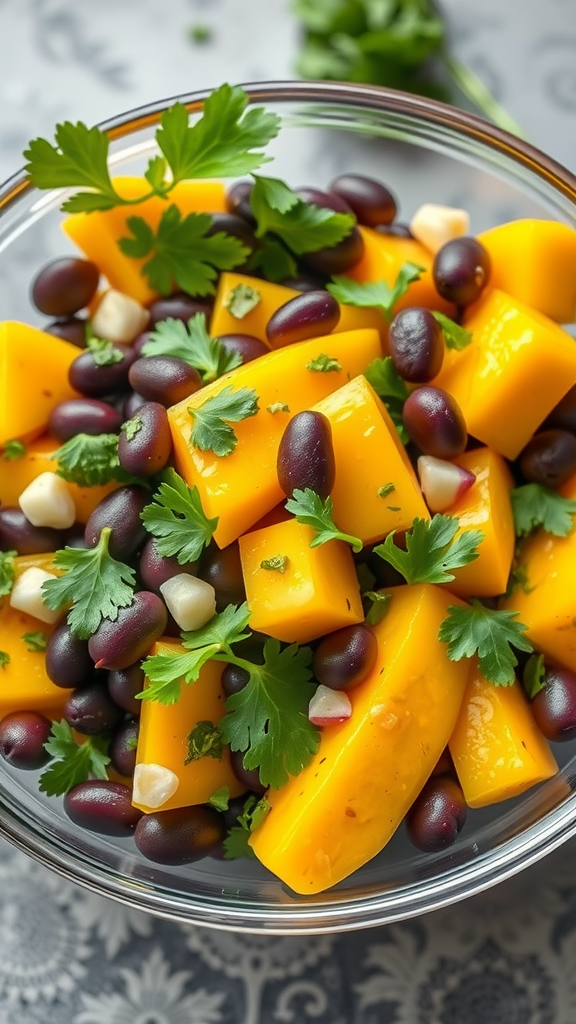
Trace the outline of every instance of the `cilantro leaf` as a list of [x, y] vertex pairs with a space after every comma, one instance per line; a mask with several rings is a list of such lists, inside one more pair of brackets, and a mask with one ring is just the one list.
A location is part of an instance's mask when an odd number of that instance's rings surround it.
[[231, 291], [224, 304], [226, 308], [235, 319], [242, 319], [252, 311], [261, 302], [262, 298], [261, 293], [257, 290], [245, 284], [242, 283], [235, 286]]
[[248, 266], [251, 272], [259, 270], [267, 280], [274, 282], [281, 282], [296, 276], [298, 269], [295, 259], [280, 241], [270, 236], [265, 236], [258, 247], [251, 255]]
[[223, 84], [206, 99], [201, 118], [190, 127], [187, 109], [177, 102], [163, 114], [155, 138], [170, 167], [174, 183], [189, 178], [235, 177], [249, 173], [270, 160], [260, 150], [279, 134], [280, 118], [260, 107], [246, 111], [248, 97], [240, 87]]
[[218, 271], [229, 270], [245, 262], [250, 250], [238, 239], [221, 231], [209, 235], [213, 222], [210, 214], [193, 212], [184, 216], [173, 203], [162, 214], [156, 232], [140, 217], [129, 217], [126, 223], [132, 237], [122, 237], [117, 244], [124, 255], [133, 258], [151, 257], [143, 264], [142, 271], [151, 287], [163, 295], [171, 294], [174, 284], [189, 294], [206, 295], [214, 293]]
[[479, 530], [465, 530], [456, 537], [459, 526], [458, 519], [447, 515], [437, 514], [430, 520], [415, 518], [411, 529], [405, 533], [406, 551], [395, 545], [394, 533], [390, 533], [382, 544], [374, 548], [374, 552], [390, 564], [403, 575], [408, 584], [421, 583], [443, 583], [451, 581], [455, 578], [450, 570], [468, 564], [479, 556], [478, 547], [485, 535]]
[[366, 611], [365, 620], [368, 625], [376, 625], [384, 618], [388, 611], [392, 596], [390, 592], [374, 591], [367, 591], [362, 594], [363, 603], [369, 605]]
[[290, 561], [287, 555], [278, 555], [270, 558], [262, 560], [260, 563], [260, 568], [265, 570], [278, 572], [284, 574], [288, 565], [289, 565]]
[[265, 797], [259, 798], [254, 795], [249, 795], [245, 801], [242, 811], [237, 820], [238, 824], [231, 828], [223, 843], [225, 859], [237, 859], [243, 857], [250, 859], [255, 859], [255, 855], [248, 843], [251, 834], [265, 819], [271, 808]]
[[121, 362], [124, 357], [122, 353], [111, 341], [97, 337], [90, 333], [87, 338], [86, 347], [92, 355], [95, 365], [100, 366], [106, 366]]
[[441, 625], [438, 635], [439, 640], [448, 645], [447, 652], [450, 660], [456, 661], [477, 655], [480, 669], [486, 680], [496, 685], [511, 685], [515, 678], [514, 668], [517, 664], [517, 659], [512, 648], [529, 653], [534, 649], [525, 635], [526, 626], [517, 621], [517, 612], [489, 609], [473, 598], [469, 607], [452, 606], [448, 608], [448, 615]]
[[198, 407], [189, 407], [188, 411], [193, 420], [193, 424], [190, 436], [190, 445], [204, 451], [212, 451], [217, 455], [223, 457], [232, 454], [237, 444], [237, 437], [229, 422], [238, 422], [255, 415], [259, 410], [255, 389], [241, 388], [236, 391], [229, 385], [217, 394], [207, 399]]
[[95, 191], [78, 193], [64, 202], [62, 209], [71, 213], [83, 210], [106, 210], [123, 203], [110, 180], [108, 165], [108, 154], [109, 142], [107, 134], [96, 127], [89, 129], [83, 122], [65, 122], [56, 126], [55, 135], [56, 146], [41, 137], [31, 141], [24, 155], [27, 161], [25, 168], [33, 185], [40, 189], [87, 187]]
[[157, 539], [156, 548], [161, 556], [171, 556], [176, 555], [181, 565], [197, 561], [204, 547], [209, 544], [218, 522], [217, 518], [209, 519], [203, 511], [200, 496], [196, 487], [190, 488], [185, 482], [171, 467], [164, 471], [165, 479], [159, 486], [152, 503], [144, 507], [141, 518], [146, 530]]
[[183, 764], [187, 764], [205, 757], [210, 757], [217, 760], [221, 760], [224, 748], [222, 736], [213, 721], [204, 720], [196, 723], [187, 738], [187, 753]]
[[7, 461], [13, 461], [22, 457], [26, 453], [27, 449], [26, 445], [21, 441], [17, 439], [12, 439], [5, 442], [2, 454], [3, 459]]
[[228, 604], [222, 612], [215, 615], [201, 628], [193, 631], [187, 631], [182, 634], [182, 642], [184, 647], [189, 650], [195, 650], [206, 645], [218, 645], [221, 649], [247, 639], [251, 634], [246, 631], [250, 616], [250, 611], [246, 602], [238, 606]]
[[220, 731], [232, 750], [244, 751], [243, 762], [247, 769], [257, 768], [262, 785], [278, 788], [287, 782], [290, 775], [297, 775], [306, 765], [317, 749], [319, 741], [319, 731], [308, 721], [308, 705], [313, 692], [311, 665], [312, 654], [310, 649], [293, 644], [281, 651], [279, 640], [268, 639], [264, 646], [264, 665], [244, 664], [250, 676], [249, 681], [243, 689], [229, 697], [226, 703], [227, 713], [220, 723]]
[[289, 498], [285, 505], [286, 510], [293, 514], [299, 522], [310, 526], [317, 532], [309, 547], [315, 547], [335, 539], [344, 541], [352, 546], [353, 551], [357, 553], [362, 549], [363, 545], [360, 539], [341, 532], [335, 524], [332, 517], [333, 503], [329, 495], [325, 500], [309, 487], [303, 490], [295, 489], [291, 498]]
[[407, 291], [410, 284], [420, 278], [424, 268], [408, 261], [401, 266], [393, 286], [388, 285], [384, 280], [373, 282], [358, 282], [345, 276], [337, 276], [326, 286], [328, 291], [340, 302], [355, 306], [375, 308], [380, 309], [387, 320], [391, 321], [395, 304]]
[[35, 631], [22, 634], [22, 639], [26, 646], [28, 651], [35, 652], [44, 652], [47, 647], [47, 639], [46, 634], [42, 631]]
[[309, 361], [306, 365], [306, 369], [311, 372], [322, 372], [320, 373], [336, 372], [340, 371], [342, 367], [338, 360], [325, 354], [320, 353], [317, 357]]
[[48, 580], [42, 585], [43, 599], [50, 610], [57, 610], [71, 605], [67, 620], [72, 631], [82, 639], [87, 639], [95, 633], [103, 619], [116, 621], [120, 609], [131, 605], [136, 577], [133, 569], [112, 557], [108, 551], [111, 528], [103, 527], [97, 546], [90, 549], [66, 548], [55, 553], [53, 566], [64, 571], [63, 576]]
[[206, 314], [197, 312], [185, 325], [182, 321], [171, 318], [158, 322], [142, 349], [143, 356], [169, 356], [181, 359], [199, 371], [204, 382], [210, 382], [242, 364], [242, 357], [238, 352], [228, 351], [219, 339], [210, 337], [206, 328]]
[[17, 555], [16, 550], [8, 550], [10, 551], [0, 552], [0, 598], [7, 596], [11, 592], [15, 579], [15, 565], [14, 560]]
[[529, 483], [512, 489], [510, 494], [516, 534], [521, 537], [528, 535], [541, 526], [545, 532], [562, 537], [570, 533], [574, 524], [572, 517], [576, 514], [576, 500], [566, 498], [553, 489], [536, 483]]
[[250, 204], [257, 223], [256, 236], [261, 239], [269, 232], [276, 236], [297, 256], [326, 247], [333, 247], [349, 235], [354, 225], [354, 217], [347, 214], [334, 213], [328, 209], [308, 204], [302, 200], [280, 180], [256, 176], [254, 185], [250, 195]]
[[80, 744], [76, 743], [69, 724], [64, 720], [57, 722], [53, 722], [50, 737], [44, 745], [46, 750], [55, 759], [42, 773], [39, 780], [39, 790], [50, 796], [65, 795], [76, 785], [92, 777], [104, 780], [108, 778], [106, 767], [110, 762], [108, 751], [109, 740], [99, 736], [92, 736]]
[[210, 796], [207, 802], [216, 809], [221, 812], [228, 810], [230, 798], [230, 791], [228, 785], [223, 785]]
[[69, 439], [54, 453], [54, 460], [58, 463], [56, 473], [64, 479], [81, 487], [87, 487], [105, 484], [112, 481], [129, 482], [134, 479], [121, 467], [118, 457], [118, 444], [119, 438], [117, 434], [108, 434], [92, 435], [81, 433]]
[[11, 660], [10, 655], [6, 652], [0, 649], [0, 669], [4, 669], [10, 664]]
[[469, 345], [472, 340], [472, 332], [467, 330], [446, 315], [434, 310], [432, 315], [442, 329], [446, 348], [460, 351]]
[[546, 670], [544, 662], [544, 657], [542, 653], [534, 653], [528, 659], [524, 667], [522, 677], [522, 683], [529, 700], [533, 700], [538, 693], [546, 688]]
[[409, 436], [403, 423], [402, 412], [404, 404], [409, 394], [407, 385], [396, 369], [390, 356], [379, 358], [370, 363], [364, 372], [364, 376], [384, 403], [403, 443], [406, 444], [409, 440]]

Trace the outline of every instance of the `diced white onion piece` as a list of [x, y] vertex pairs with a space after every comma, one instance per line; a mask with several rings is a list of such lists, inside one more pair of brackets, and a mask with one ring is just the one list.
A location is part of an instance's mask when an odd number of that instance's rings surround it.
[[135, 768], [133, 779], [133, 803], [152, 809], [161, 808], [176, 792], [179, 785], [179, 777], [171, 770], [162, 765], [151, 763], [138, 763]]
[[430, 456], [425, 455], [419, 457], [417, 461], [417, 468], [421, 489], [430, 510], [435, 513], [444, 511], [449, 508], [472, 486], [476, 478], [474, 473], [453, 463]]
[[464, 210], [435, 204], [422, 204], [414, 214], [410, 223], [410, 230], [416, 239], [433, 253], [437, 252], [444, 244], [451, 240], [468, 234], [470, 229], [470, 221], [468, 213]]
[[308, 718], [313, 725], [324, 726], [343, 722], [351, 717], [352, 709], [350, 699], [345, 691], [335, 690], [320, 683], [309, 703]]
[[181, 573], [170, 578], [160, 586], [160, 591], [168, 609], [181, 630], [188, 631], [199, 629], [207, 623], [214, 615], [216, 611], [216, 600], [214, 588], [205, 581], [187, 573]]
[[9, 602], [11, 607], [34, 617], [47, 624], [54, 624], [62, 618], [63, 612], [59, 610], [54, 611], [48, 608], [43, 599], [42, 585], [45, 581], [58, 578], [53, 574], [38, 567], [29, 567], [15, 581], [10, 596]]
[[131, 343], [144, 330], [149, 320], [149, 312], [139, 303], [131, 297], [114, 289], [109, 289], [103, 295], [91, 321], [92, 330], [96, 336], [114, 343]]
[[27, 486], [18, 499], [19, 505], [26, 518], [36, 527], [48, 527], [56, 529], [66, 529], [72, 526], [76, 518], [76, 512], [75, 505], [67, 484], [64, 479], [52, 472], [48, 471], [40, 474]]

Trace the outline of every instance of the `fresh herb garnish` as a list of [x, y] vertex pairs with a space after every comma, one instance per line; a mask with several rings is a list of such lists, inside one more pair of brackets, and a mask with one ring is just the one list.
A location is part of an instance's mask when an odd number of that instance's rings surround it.
[[210, 337], [206, 328], [206, 317], [204, 313], [196, 313], [185, 325], [182, 321], [171, 318], [159, 322], [142, 348], [142, 355], [147, 356], [169, 356], [181, 359], [199, 371], [205, 383], [211, 382], [242, 364], [242, 358], [239, 353], [228, 351], [220, 340]]
[[286, 404], [281, 402], [277, 402], [271, 404], [266, 407], [267, 411], [272, 414], [276, 414], [280, 412], [290, 412], [289, 406]]
[[98, 128], [88, 129], [82, 122], [58, 124], [56, 128], [54, 145], [41, 138], [32, 141], [24, 155], [28, 162], [25, 168], [32, 184], [41, 189], [64, 188], [88, 188], [65, 200], [61, 209], [70, 213], [87, 212], [137, 204], [154, 194], [165, 198], [178, 182], [188, 179], [234, 177], [252, 172], [268, 160], [261, 150], [279, 133], [279, 117], [258, 107], [247, 111], [248, 97], [242, 88], [223, 84], [206, 99], [201, 117], [194, 125], [190, 125], [188, 112], [183, 104], [175, 103], [163, 113], [155, 138], [163, 155], [152, 157], [144, 175], [151, 187], [148, 195], [127, 199], [118, 193], [110, 177], [108, 163], [109, 136]]
[[204, 44], [210, 41], [212, 37], [212, 31], [209, 26], [202, 24], [197, 24], [190, 27], [188, 34], [191, 41], [197, 44]]
[[4, 669], [9, 665], [11, 660], [10, 656], [7, 652], [0, 650], [0, 669]]
[[9, 439], [5, 444], [3, 449], [2, 456], [6, 461], [13, 461], [22, 457], [26, 453], [27, 449], [26, 445], [22, 441], [15, 439]]
[[230, 791], [228, 785], [224, 785], [214, 792], [208, 799], [208, 803], [216, 809], [221, 812], [228, 810], [230, 799]]
[[419, 279], [424, 269], [414, 263], [407, 261], [402, 265], [392, 286], [383, 280], [375, 282], [358, 282], [345, 276], [337, 276], [326, 286], [328, 291], [341, 303], [361, 307], [375, 308], [381, 311], [389, 323], [392, 319], [395, 305], [398, 301], [407, 291], [411, 283]]
[[194, 421], [190, 436], [190, 446], [198, 448], [203, 451], [211, 451], [218, 456], [225, 457], [233, 452], [237, 444], [237, 437], [230, 423], [237, 422], [256, 415], [259, 410], [255, 389], [241, 388], [235, 391], [229, 384], [217, 394], [207, 399], [200, 406], [188, 408], [188, 412]]
[[252, 794], [245, 801], [242, 812], [238, 817], [238, 824], [230, 829], [223, 842], [224, 854], [224, 859], [237, 859], [243, 857], [250, 859], [255, 859], [255, 855], [248, 843], [250, 835], [265, 819], [271, 808], [269, 803], [265, 797], [259, 798]]
[[143, 428], [143, 421], [140, 415], [137, 414], [123, 423], [121, 427], [121, 432], [123, 432], [128, 442], [131, 442]]
[[0, 552], [0, 598], [7, 596], [11, 592], [15, 579], [15, 565], [14, 560], [17, 555], [16, 550], [11, 550], [4, 552]]
[[496, 685], [511, 686], [515, 679], [514, 669], [517, 664], [517, 659], [512, 648], [529, 653], [534, 649], [525, 635], [526, 626], [517, 621], [517, 613], [512, 611], [487, 609], [478, 599], [472, 599], [469, 607], [449, 606], [447, 617], [440, 626], [438, 639], [448, 645], [447, 652], [450, 660], [456, 661], [477, 655], [480, 669], [486, 680]]
[[380, 487], [377, 492], [379, 497], [384, 498], [388, 496], [391, 493], [395, 491], [395, 487], [394, 483], [390, 482]]
[[244, 284], [239, 284], [232, 289], [224, 305], [235, 319], [242, 319], [255, 308], [261, 301], [262, 297], [260, 292], [253, 288]]
[[438, 323], [442, 329], [446, 348], [454, 350], [460, 351], [467, 347], [472, 340], [472, 332], [467, 330], [446, 315], [434, 310], [432, 315]]
[[122, 351], [115, 346], [111, 341], [103, 339], [89, 333], [87, 337], [86, 347], [91, 354], [95, 365], [102, 367], [115, 364], [122, 362], [124, 357]]
[[265, 236], [258, 247], [251, 255], [248, 266], [250, 271], [260, 271], [268, 281], [280, 282], [286, 279], [295, 277], [298, 271], [297, 262], [280, 241], [269, 236]]
[[289, 558], [285, 555], [279, 555], [263, 560], [260, 563], [260, 568], [271, 571], [275, 571], [284, 574], [289, 563]]
[[80, 639], [87, 639], [95, 633], [103, 619], [116, 621], [120, 609], [132, 603], [136, 574], [131, 567], [113, 558], [108, 552], [111, 528], [103, 527], [97, 546], [89, 549], [66, 548], [55, 553], [53, 560], [54, 567], [63, 571], [63, 576], [45, 581], [42, 586], [43, 599], [48, 608], [56, 610], [71, 606], [67, 619], [70, 628]]
[[57, 474], [66, 480], [82, 487], [102, 485], [113, 481], [122, 482], [130, 482], [133, 478], [121, 467], [118, 457], [118, 444], [119, 438], [117, 434], [109, 434], [91, 435], [80, 433], [69, 439], [55, 453], [53, 457], [57, 464]]
[[29, 632], [22, 635], [22, 639], [29, 651], [34, 652], [45, 652], [47, 645], [47, 638], [45, 633], [41, 631], [36, 631], [34, 632]]
[[204, 720], [198, 722], [190, 732], [187, 738], [187, 753], [183, 764], [187, 764], [205, 757], [221, 760], [224, 748], [223, 739], [216, 725], [212, 721]]
[[338, 360], [322, 353], [315, 358], [309, 361], [306, 365], [306, 369], [311, 372], [320, 372], [324, 373], [341, 371], [342, 367]]
[[141, 519], [147, 531], [156, 538], [156, 548], [160, 556], [176, 556], [181, 565], [198, 560], [204, 548], [209, 544], [218, 523], [218, 518], [209, 519], [203, 511], [200, 496], [196, 487], [190, 488], [185, 482], [171, 467], [164, 471], [164, 478], [153, 498], [153, 502], [146, 506], [141, 513]]
[[576, 514], [576, 500], [566, 498], [553, 489], [536, 483], [530, 483], [511, 489], [510, 494], [516, 534], [520, 537], [524, 537], [541, 527], [545, 532], [562, 537], [570, 533], [574, 525], [572, 517]]
[[522, 677], [523, 687], [529, 699], [533, 700], [538, 693], [546, 688], [546, 670], [544, 662], [544, 657], [542, 653], [534, 653], [528, 659], [524, 667]]
[[309, 487], [303, 490], [295, 489], [285, 505], [286, 510], [293, 514], [300, 523], [310, 526], [316, 531], [316, 535], [310, 543], [310, 547], [315, 547], [336, 539], [343, 541], [351, 545], [354, 552], [358, 553], [363, 547], [362, 541], [358, 538], [341, 532], [335, 524], [332, 517], [333, 503], [330, 496], [324, 499]]
[[251, 209], [257, 222], [256, 235], [259, 239], [270, 233], [282, 241], [293, 254], [300, 255], [327, 247], [333, 247], [350, 234], [355, 222], [353, 216], [334, 212], [326, 208], [309, 204], [302, 200], [283, 182], [278, 179], [256, 176], [250, 196]]
[[409, 391], [405, 381], [398, 373], [390, 356], [378, 358], [368, 365], [364, 372], [364, 376], [384, 403], [403, 443], [406, 444], [409, 440], [409, 436], [403, 423], [402, 412], [404, 404], [409, 395]]
[[526, 594], [530, 593], [536, 588], [530, 584], [530, 582], [527, 563], [518, 563], [512, 567], [508, 580], [504, 597], [510, 597], [517, 589], [521, 589]]
[[362, 598], [365, 609], [365, 620], [368, 625], [377, 625], [387, 614], [392, 596], [390, 592], [374, 591], [367, 591], [362, 594]]
[[87, 780], [92, 777], [104, 780], [108, 778], [106, 767], [110, 762], [108, 754], [109, 739], [98, 736], [87, 738], [82, 744], [77, 744], [68, 723], [64, 719], [59, 722], [53, 722], [50, 737], [44, 745], [47, 752], [55, 759], [42, 773], [39, 780], [39, 790], [50, 796], [64, 795], [79, 783]]
[[423, 583], [432, 583], [439, 584], [452, 581], [455, 577], [451, 570], [468, 564], [479, 556], [478, 546], [484, 538], [484, 534], [478, 530], [465, 530], [456, 537], [459, 527], [458, 519], [447, 515], [437, 514], [430, 520], [415, 517], [412, 528], [405, 533], [406, 551], [397, 546], [394, 540], [394, 533], [390, 533], [382, 544], [375, 547], [373, 551], [386, 561], [404, 576], [408, 584]]

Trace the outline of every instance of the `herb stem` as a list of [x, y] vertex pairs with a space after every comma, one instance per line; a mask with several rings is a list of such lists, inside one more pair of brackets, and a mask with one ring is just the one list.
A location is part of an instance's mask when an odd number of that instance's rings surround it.
[[447, 70], [454, 82], [463, 94], [490, 120], [500, 128], [517, 136], [522, 139], [527, 140], [527, 135], [519, 125], [504, 108], [493, 96], [479, 76], [471, 69], [465, 65], [461, 61], [445, 52], [442, 59]]

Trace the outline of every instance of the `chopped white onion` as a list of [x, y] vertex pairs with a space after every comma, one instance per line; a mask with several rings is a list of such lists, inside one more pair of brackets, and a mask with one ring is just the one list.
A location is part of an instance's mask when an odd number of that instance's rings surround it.
[[214, 615], [216, 611], [215, 589], [205, 581], [187, 573], [181, 573], [172, 577], [160, 586], [160, 591], [170, 613], [182, 630], [189, 631], [198, 629], [205, 625]]
[[53, 574], [38, 567], [29, 567], [15, 580], [9, 599], [10, 606], [40, 620], [47, 624], [54, 624], [62, 618], [62, 611], [58, 610], [54, 611], [48, 608], [44, 601], [42, 586], [45, 581], [58, 578]]
[[442, 512], [451, 507], [474, 483], [476, 478], [472, 472], [451, 462], [425, 455], [418, 458], [417, 465], [418, 474], [422, 491], [430, 511], [435, 512]]
[[455, 238], [467, 235], [470, 229], [470, 221], [468, 213], [464, 210], [435, 204], [424, 204], [417, 209], [410, 222], [410, 229], [415, 238], [432, 253], [436, 253], [443, 245]]
[[350, 699], [345, 691], [337, 690], [319, 684], [309, 704], [308, 718], [313, 725], [324, 726], [343, 722], [351, 717], [352, 709]]
[[76, 518], [76, 509], [66, 481], [55, 473], [47, 471], [38, 475], [24, 490], [20, 495], [18, 502], [21, 509], [25, 516], [32, 525], [39, 527], [49, 527], [55, 529], [67, 529], [72, 526]]
[[179, 784], [179, 777], [170, 769], [158, 764], [150, 763], [138, 763], [135, 768], [133, 780], [133, 794], [132, 798], [134, 803], [152, 809], [157, 809], [163, 806], [177, 791]]
[[104, 293], [94, 314], [91, 321], [92, 330], [96, 336], [114, 343], [127, 344], [133, 341], [144, 330], [149, 320], [149, 312], [139, 303], [131, 297], [114, 289], [110, 289]]

